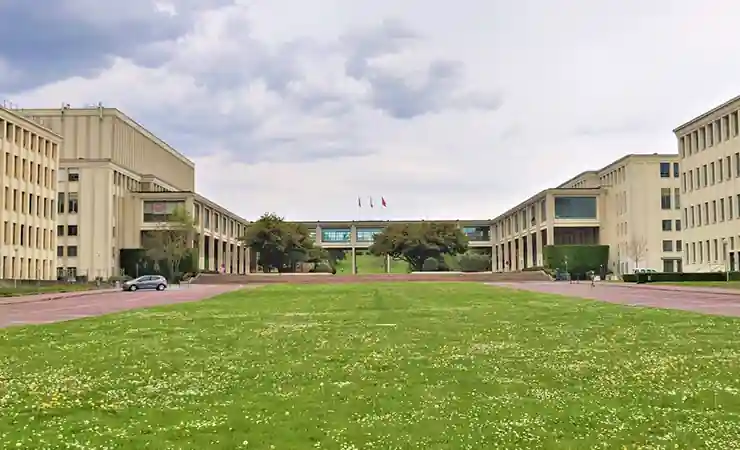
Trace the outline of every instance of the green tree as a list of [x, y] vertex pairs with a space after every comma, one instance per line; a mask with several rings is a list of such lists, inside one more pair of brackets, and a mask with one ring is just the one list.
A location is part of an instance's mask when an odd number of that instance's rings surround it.
[[442, 264], [444, 255], [458, 255], [468, 250], [468, 238], [455, 224], [447, 223], [421, 222], [406, 224], [391, 224], [374, 237], [374, 242], [369, 249], [370, 253], [377, 256], [389, 256], [394, 259], [406, 261], [412, 271], [422, 271], [426, 258], [434, 258]]
[[142, 245], [148, 257], [156, 262], [166, 261], [168, 271], [171, 276], [175, 276], [182, 262], [194, 249], [197, 230], [195, 221], [189, 212], [183, 207], [178, 207], [172, 213], [168, 215], [167, 222], [159, 224], [155, 230], [145, 232], [142, 241]]
[[315, 246], [307, 228], [300, 224], [287, 222], [281, 217], [273, 213], [265, 213], [248, 227], [245, 235], [241, 239], [245, 245], [258, 254], [257, 262], [262, 267], [264, 272], [270, 272], [273, 268], [281, 272], [294, 270], [297, 263], [302, 262], [317, 262], [326, 255], [321, 250]]

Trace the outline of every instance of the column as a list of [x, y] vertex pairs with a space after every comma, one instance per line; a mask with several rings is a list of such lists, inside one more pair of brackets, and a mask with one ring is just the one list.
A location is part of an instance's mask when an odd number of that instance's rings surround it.
[[207, 269], [205, 266], [205, 261], [206, 257], [205, 252], [205, 236], [202, 232], [198, 234], [198, 264], [197, 266], [199, 270]]
[[[522, 263], [521, 269], [530, 267], [532, 266], [531, 261], [531, 256], [532, 246], [529, 232], [527, 230], [526, 233], [521, 239], [522, 245], [522, 259], [523, 265]], [[529, 227], [526, 228], [529, 230]]]
[[230, 273], [235, 274], [239, 273], [238, 272], [237, 265], [238, 257], [238, 249], [235, 243], [231, 243], [233, 244], [230, 244], [231, 252], [231, 269]]
[[224, 242], [225, 246], [224, 259], [223, 257], [224, 273], [232, 273], [231, 268], [233, 257], [231, 247], [231, 243], [226, 240]]
[[543, 248], [542, 237], [542, 233], [538, 226], [538, 230], [536, 233], [537, 239], [536, 237], [537, 257], [537, 265], [541, 267], [544, 266]]
[[213, 236], [209, 236], [208, 260], [207, 268], [206, 266], [205, 269], [206, 270], [210, 271], [214, 270], [215, 260], [215, 240]]
[[356, 263], [357, 263], [356, 258], [356, 248], [352, 246], [351, 253], [352, 270], [351, 272], [352, 274], [356, 274], [357, 273], [356, 268], [357, 270]]
[[251, 250], [249, 247], [245, 246], [243, 248], [243, 252], [242, 256], [244, 263], [243, 268], [245, 274], [247, 274], [251, 273], [251, 262], [252, 258], [251, 255]]
[[391, 271], [391, 259], [390, 255], [386, 255], [386, 273], [390, 273]]
[[509, 245], [509, 241], [505, 240], [503, 244], [503, 261], [502, 272], [506, 272], [510, 271], [510, 266], [506, 264], [508, 262], [510, 258]]

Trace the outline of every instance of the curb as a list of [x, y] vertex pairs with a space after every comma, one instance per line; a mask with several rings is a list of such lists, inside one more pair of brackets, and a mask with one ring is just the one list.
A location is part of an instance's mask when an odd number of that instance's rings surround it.
[[[650, 290], [654, 290], [667, 292], [698, 293], [706, 293], [733, 296], [740, 296], [740, 290], [737, 292], [733, 292], [729, 291], [724, 288], [705, 288], [693, 286], [687, 286], [682, 288], [681, 286], [671, 285], [674, 288], [651, 284], [653, 285], [647, 284], [646, 288]], [[615, 283], [614, 286], [636, 289], [640, 287], [634, 283], [625, 283]]]
[[115, 293], [119, 290], [92, 290], [88, 291], [81, 291], [72, 294], [68, 293], [59, 293], [62, 294], [68, 294], [66, 295], [53, 294], [48, 297], [31, 299], [23, 299], [24, 296], [6, 297], [15, 299], [17, 300], [10, 300], [0, 301], [0, 306], [21, 304], [36, 303], [44, 302], [68, 298], [75, 298], [93, 295], [102, 295]]

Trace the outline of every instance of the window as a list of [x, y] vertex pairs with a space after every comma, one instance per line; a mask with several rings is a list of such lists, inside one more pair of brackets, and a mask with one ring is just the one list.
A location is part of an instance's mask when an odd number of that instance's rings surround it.
[[76, 193], [68, 193], [68, 213], [78, 213], [78, 194]]
[[78, 226], [76, 225], [69, 225], [67, 228], [67, 232], [68, 236], [77, 236], [78, 234]]
[[663, 267], [662, 272], [665, 273], [670, 273], [674, 271], [674, 260], [672, 259], [665, 259], [661, 262], [663, 262]]
[[69, 182], [75, 182], [79, 181], [79, 173], [75, 172], [69, 172], [67, 177]]
[[59, 257], [63, 257], [64, 255], [64, 247], [62, 246], [57, 246], [57, 256]]
[[679, 178], [679, 163], [673, 163], [673, 174], [674, 178]]
[[[143, 201], [143, 221], [149, 223], [158, 223], [167, 222], [170, 216], [176, 209], [186, 207], [183, 201]], [[214, 220], [217, 228], [213, 231], [218, 231], [218, 219]]]
[[675, 220], [675, 230], [677, 231], [681, 231], [682, 229], [682, 221], [680, 220]]
[[[357, 228], [357, 242], [373, 242], [375, 235], [382, 232], [382, 228]], [[315, 236], [315, 229], [314, 234]]]
[[597, 201], [595, 196], [589, 197], [555, 197], [554, 201], [555, 211], [555, 218], [560, 219], [597, 219]]
[[666, 210], [672, 209], [671, 208], [671, 188], [661, 188], [661, 209]]
[[675, 251], [681, 251], [682, 245], [682, 240], [676, 240], [675, 247]]
[[681, 206], [680, 197], [680, 188], [674, 188], [674, 208], [677, 210], [679, 210]]
[[708, 185], [708, 167], [705, 163], [702, 167], [703, 182], [702, 185], [703, 187], [707, 187]]
[[340, 229], [322, 229], [322, 242], [349, 242], [351, 233], [350, 229], [346, 228]]
[[712, 223], [716, 223], [717, 221], [717, 204], [716, 200], [713, 200], [712, 203]]
[[673, 251], [673, 241], [671, 240], [663, 240], [662, 243], [662, 248], [664, 252], [669, 252]]
[[722, 197], [719, 201], [719, 221], [721, 222], [725, 221], [725, 201]]
[[70, 257], [76, 257], [77, 255], [77, 246], [67, 246], [67, 256]]
[[61, 214], [65, 213], [65, 193], [63, 192], [59, 192], [58, 195], [57, 203], [58, 207], [58, 213]]
[[713, 185], [715, 184], [716, 180], [716, 171], [715, 164], [716, 163], [712, 162], [710, 164], [710, 184]]
[[731, 196], [727, 198], [728, 214], [728, 220], [732, 220], [734, 217], [734, 210], [733, 205], [732, 198]]
[[670, 176], [671, 167], [670, 163], [666, 162], [661, 162], [660, 165], [660, 177], [663, 178], [669, 178]]
[[734, 155], [735, 169], [735, 177], [740, 177], [740, 152], [736, 152]]
[[[468, 237], [470, 241], [487, 242], [491, 240], [490, 233], [490, 228], [486, 226], [479, 226], [477, 227], [463, 227], [462, 230], [464, 234]], [[358, 232], [358, 241], [359, 239], [359, 230]]]
[[57, 236], [64, 236], [64, 226], [62, 225], [58, 225], [57, 228]]
[[725, 158], [726, 172], [726, 179], [729, 180], [732, 178], [732, 169], [731, 158], [732, 157], [728, 156]]
[[662, 220], [662, 230], [665, 231], [672, 231], [672, 220]]

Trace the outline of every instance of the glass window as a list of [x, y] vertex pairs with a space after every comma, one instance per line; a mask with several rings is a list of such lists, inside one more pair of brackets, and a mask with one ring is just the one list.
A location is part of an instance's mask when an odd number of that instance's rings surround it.
[[663, 178], [669, 178], [670, 176], [671, 167], [670, 163], [666, 162], [661, 162], [660, 165], [660, 177]]
[[674, 178], [679, 178], [679, 163], [673, 163], [673, 174]]
[[672, 193], [670, 188], [661, 188], [661, 209], [666, 210], [671, 209], [671, 197]]
[[382, 228], [357, 228], [357, 242], [374, 242], [374, 236], [382, 232]]
[[665, 252], [669, 252], [673, 251], [673, 241], [671, 240], [663, 240], [662, 243], [663, 251]]
[[555, 205], [555, 218], [560, 219], [593, 219], [597, 218], [597, 203], [595, 195], [590, 197], [555, 197], [554, 201]]
[[665, 231], [672, 231], [672, 220], [662, 220], [662, 230]]
[[480, 226], [476, 227], [463, 227], [462, 229], [463, 233], [467, 236], [470, 241], [490, 241], [490, 231], [489, 227], [485, 226]]
[[351, 232], [349, 228], [342, 228], [340, 229], [322, 229], [322, 242], [350, 242], [350, 236]]
[[143, 204], [144, 222], [151, 223], [156, 223], [167, 222], [170, 214], [171, 214], [178, 208], [184, 208], [186, 204], [182, 201], [144, 201]]

